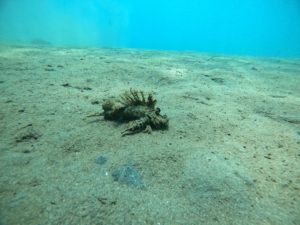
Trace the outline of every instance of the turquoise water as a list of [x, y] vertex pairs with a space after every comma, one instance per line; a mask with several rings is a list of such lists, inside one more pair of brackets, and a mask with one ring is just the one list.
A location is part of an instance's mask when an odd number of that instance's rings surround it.
[[0, 225], [203, 225], [300, 225], [300, 153], [300, 0], [130, 0], [0, 0]]
[[29, 43], [35, 40], [44, 40], [56, 45], [100, 47], [98, 46], [155, 49], [188, 50], [223, 53], [256, 55], [281, 56], [300, 56], [300, 0], [232, 0], [228, 1], [222, 0], [211, 1], [207, 0], [176, 0], [172, 1], [150, 0], [141, 1], [135, 0], [91, 0], [87, 1], [73, 0], [0, 0], [0, 40], [6, 42]]

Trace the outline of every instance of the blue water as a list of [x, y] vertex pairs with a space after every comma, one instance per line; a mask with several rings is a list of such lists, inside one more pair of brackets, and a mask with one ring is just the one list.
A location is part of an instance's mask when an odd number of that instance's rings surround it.
[[278, 56], [300, 56], [300, 0], [294, 0], [201, 0], [175, 0], [171, 1], [153, 0], [92, 0], [86, 1], [74, 0], [0, 0], [0, 41], [12, 43], [29, 43], [36, 39], [48, 41], [55, 45], [90, 47], [100, 46], [111, 47], [121, 47], [155, 49], [190, 50], [235, 54]]
[[300, 0], [63, 0], [0, 0], [0, 225], [103, 225], [300, 225], [300, 184], [299, 180], [300, 158]]

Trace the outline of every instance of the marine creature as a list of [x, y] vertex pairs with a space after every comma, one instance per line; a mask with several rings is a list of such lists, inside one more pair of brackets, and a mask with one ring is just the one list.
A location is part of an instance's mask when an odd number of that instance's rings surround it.
[[151, 93], [147, 94], [141, 91], [131, 89], [121, 95], [120, 98], [110, 98], [105, 101], [102, 105], [103, 112], [90, 115], [91, 116], [104, 116], [104, 119], [109, 120], [120, 122], [127, 122], [129, 127], [122, 132], [122, 136], [129, 135], [141, 132], [151, 133], [153, 129], [167, 129], [169, 120], [167, 116], [160, 114], [160, 108], [156, 107], [157, 101]]

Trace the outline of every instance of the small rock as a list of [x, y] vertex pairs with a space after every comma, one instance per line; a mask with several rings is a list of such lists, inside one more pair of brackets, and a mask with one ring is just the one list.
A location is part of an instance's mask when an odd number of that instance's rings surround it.
[[112, 173], [112, 177], [114, 178], [114, 181], [119, 181], [117, 182], [123, 183], [129, 186], [133, 186], [137, 188], [145, 188], [145, 185], [141, 178], [141, 177], [137, 170], [132, 166], [128, 164], [122, 166], [117, 169]]
[[15, 138], [15, 140], [17, 143], [24, 142], [28, 142], [33, 140], [37, 140], [38, 139], [42, 136], [40, 132], [37, 131], [30, 127], [26, 127], [25, 129], [19, 132]]
[[100, 104], [100, 101], [96, 100], [94, 100], [90, 103], [93, 105]]
[[68, 87], [72, 86], [68, 83], [65, 83], [61, 85], [64, 87]]
[[31, 150], [23, 150], [22, 152], [26, 154], [31, 152], [29, 151]]
[[106, 157], [102, 155], [101, 155], [96, 158], [96, 162], [97, 164], [102, 165], [106, 163], [107, 161], [107, 157]]

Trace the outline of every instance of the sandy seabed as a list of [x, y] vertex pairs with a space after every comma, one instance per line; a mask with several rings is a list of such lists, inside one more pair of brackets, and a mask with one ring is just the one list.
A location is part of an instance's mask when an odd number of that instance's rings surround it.
[[[80, 49], [28, 46], [9, 46], [1, 45], [0, 53], [0, 225], [51, 225], [56, 224], [69, 225], [73, 224], [100, 225], [118, 224], [123, 225], [175, 225], [226, 224], [291, 225], [300, 224], [300, 59], [262, 58], [205, 54], [190, 52], [178, 52], [120, 49]], [[153, 92], [157, 99], [162, 114], [167, 114], [170, 120], [169, 130], [155, 131], [150, 134], [143, 133], [122, 137], [121, 133], [127, 125], [86, 116], [92, 113], [101, 112], [101, 103], [110, 96], [116, 96], [131, 88]], [[131, 165], [140, 176], [145, 187], [141, 188], [114, 180], [112, 173], [124, 165]], [[100, 155], [108, 160], [102, 163], [96, 163]]]

